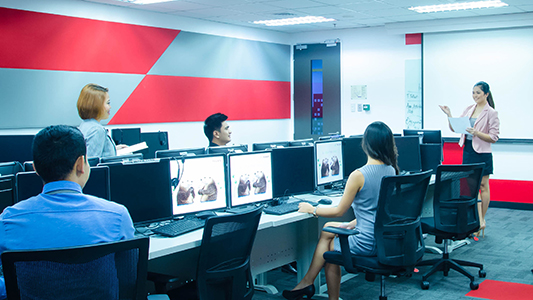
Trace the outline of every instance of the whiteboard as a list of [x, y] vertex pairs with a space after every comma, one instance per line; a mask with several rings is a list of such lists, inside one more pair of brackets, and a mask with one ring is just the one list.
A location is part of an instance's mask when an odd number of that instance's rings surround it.
[[453, 116], [458, 117], [466, 107], [474, 103], [472, 96], [472, 89], [474, 84], [480, 81], [485, 81], [490, 85], [500, 121], [500, 138], [523, 139], [533, 139], [533, 129], [531, 125], [533, 109], [533, 27], [525, 28], [423, 34], [423, 39], [424, 129], [441, 129], [443, 137], [460, 137], [449, 130], [446, 116], [437, 105], [448, 105], [451, 109]]

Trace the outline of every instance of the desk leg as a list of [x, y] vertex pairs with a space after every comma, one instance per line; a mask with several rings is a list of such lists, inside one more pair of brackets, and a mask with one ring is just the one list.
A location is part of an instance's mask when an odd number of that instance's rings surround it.
[[[318, 225], [318, 218], [309, 218], [302, 222], [298, 222], [298, 233], [296, 237], [297, 241], [297, 282], [301, 281], [305, 275], [310, 266], [319, 236]], [[320, 284], [319, 275], [315, 281], [315, 288], [319, 288]]]
[[255, 276], [255, 280], [256, 284], [254, 285], [254, 289], [257, 291], [265, 292], [269, 294], [277, 294], [278, 292], [277, 288], [272, 285], [269, 285], [267, 281], [267, 273], [265, 272], [266, 273], [259, 274]]

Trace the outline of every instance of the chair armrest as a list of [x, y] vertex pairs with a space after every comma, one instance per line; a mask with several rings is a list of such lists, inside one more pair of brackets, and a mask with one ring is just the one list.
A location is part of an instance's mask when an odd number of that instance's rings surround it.
[[323, 228], [323, 232], [324, 231], [332, 233], [339, 235], [342, 235], [347, 236], [352, 235], [359, 234], [359, 231], [355, 229], [350, 229], [335, 227], [327, 227]]

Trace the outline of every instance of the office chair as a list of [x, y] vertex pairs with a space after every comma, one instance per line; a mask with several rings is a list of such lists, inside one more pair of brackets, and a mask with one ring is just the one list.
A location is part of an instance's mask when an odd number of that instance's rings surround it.
[[208, 218], [205, 225], [200, 249], [197, 272], [198, 295], [200, 300], [220, 299], [243, 300], [253, 299], [254, 287], [250, 269], [250, 256], [262, 211], [261, 207], [245, 213], [212, 217]]
[[433, 203], [434, 217], [422, 218], [422, 232], [434, 235], [437, 243], [444, 243], [443, 258], [421, 261], [418, 266], [432, 265], [431, 269], [423, 275], [421, 285], [422, 289], [429, 289], [428, 277], [438, 271], [442, 271], [446, 277], [450, 269], [456, 270], [470, 279], [470, 289], [475, 290], [480, 286], [474, 282], [474, 277], [461, 266], [480, 267], [479, 274], [481, 278], [487, 277], [482, 264], [459, 260], [450, 259], [448, 248], [449, 241], [463, 240], [479, 229], [479, 218], [477, 205], [478, 195], [484, 166], [484, 162], [477, 164], [455, 165], [441, 165], [437, 167]]
[[360, 233], [356, 230], [332, 227], [327, 227], [322, 230], [337, 234], [340, 240], [341, 252], [335, 251], [325, 252], [323, 256], [327, 263], [342, 265], [346, 271], [352, 273], [365, 272], [365, 280], [374, 281], [376, 275], [381, 275], [381, 289], [380, 300], [386, 300], [385, 287], [385, 277], [391, 275], [411, 275], [417, 262], [422, 258], [425, 248], [421, 227], [420, 217], [431, 174], [426, 172], [409, 175], [389, 176], [383, 178], [381, 184], [374, 231], [378, 256], [369, 257], [352, 254], [349, 247], [348, 236]]
[[[27, 299], [124, 299], [147, 300], [147, 294], [145, 290], [148, 255], [149, 238], [143, 238], [81, 246], [50, 249], [30, 250], [14, 250], [6, 251], [1, 255], [7, 295], [10, 300]], [[150, 299], [165, 299], [158, 296]]]

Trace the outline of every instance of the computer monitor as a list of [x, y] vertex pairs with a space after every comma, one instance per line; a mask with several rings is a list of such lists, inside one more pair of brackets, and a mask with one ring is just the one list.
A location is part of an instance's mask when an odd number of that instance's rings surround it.
[[123, 144], [128, 145], [130, 146], [141, 142], [141, 129], [139, 128], [113, 128], [115, 129], [111, 129], [111, 136], [116, 145]]
[[15, 196], [15, 175], [7, 175], [3, 176], [0, 176], [0, 213], [7, 207], [12, 205], [14, 204]]
[[172, 218], [172, 212], [171, 185], [170, 176], [170, 164], [168, 159], [155, 159], [157, 160], [142, 161], [105, 163], [109, 167], [110, 179], [111, 200], [124, 205], [128, 210], [135, 225], [140, 225], [152, 222]]
[[314, 191], [314, 147], [310, 146], [301, 146], [299, 147], [277, 148], [272, 150], [272, 167], [273, 187], [273, 197], [278, 197], [310, 193]]
[[175, 158], [187, 156], [191, 156], [202, 155], [206, 154], [206, 149], [202, 147], [200, 148], [192, 148], [180, 149], [160, 150], [156, 151], [156, 158]]
[[404, 129], [403, 131], [403, 135], [406, 136], [417, 136], [422, 137], [422, 142], [419, 143], [423, 144], [442, 144], [441, 132], [440, 130], [412, 129]]
[[149, 147], [140, 151], [145, 159], [155, 158], [155, 152], [163, 150], [169, 150], [168, 141], [168, 132], [162, 131], [157, 132], [145, 132], [141, 133], [141, 142], [145, 142], [147, 145]]
[[288, 141], [284, 141], [286, 142], [276, 142], [260, 143], [256, 143], [252, 144], [253, 151], [259, 151], [271, 149], [276, 148], [280, 148], [289, 147], [290, 145]]
[[437, 166], [441, 164], [443, 159], [443, 145], [434, 143], [435, 144], [421, 144], [420, 147], [421, 161], [422, 171], [431, 170], [433, 174], [437, 174], [436, 173]]
[[263, 152], [236, 153], [228, 154], [229, 166], [230, 208], [246, 206], [262, 202], [271, 201], [273, 197], [272, 157], [272, 153], [268, 150]]
[[311, 138], [307, 138], [309, 139], [302, 139], [291, 141], [289, 141], [289, 146], [314, 146], [314, 140]]
[[140, 153], [134, 153], [136, 154], [131, 154], [115, 156], [101, 157], [100, 159], [100, 163], [109, 163], [127, 161], [143, 160], [143, 155]]
[[0, 135], [0, 145], [2, 145], [0, 148], [0, 162], [7, 162], [16, 161], [21, 162], [33, 160], [32, 146], [34, 135]]
[[398, 166], [401, 172], [413, 173], [422, 171], [420, 148], [419, 140], [418, 136], [395, 136], [394, 138], [398, 153]]
[[[13, 175], [24, 170], [23, 166], [20, 162], [16, 161], [12, 161], [14, 162], [6, 162], [0, 163], [0, 176], [7, 175]], [[7, 146], [3, 146], [1, 147], [5, 147]]]
[[[91, 195], [108, 200], [110, 199], [110, 186], [109, 171], [108, 167], [102, 166], [97, 167], [91, 167], [91, 171], [90, 176], [83, 190], [84, 195], [85, 194]], [[33, 171], [28, 172], [21, 172], [16, 175], [16, 186], [15, 203], [37, 195], [41, 193], [44, 185], [42, 179]]]
[[332, 134], [334, 135], [324, 136], [319, 137], [319, 141], [329, 140], [340, 139], [345, 137], [344, 135], [336, 134]]
[[170, 161], [170, 175], [172, 186], [172, 205], [173, 215], [183, 215], [201, 212], [211, 210], [219, 210], [227, 208], [226, 161], [226, 155], [222, 154], [183, 157], [179, 159], [174, 159]]
[[342, 140], [338, 139], [334, 140], [315, 141], [315, 158], [314, 162], [315, 168], [315, 185], [318, 189], [330, 184], [343, 181], [344, 177], [343, 171], [344, 165], [343, 161]]
[[88, 157], [87, 159], [90, 166], [92, 167], [97, 166], [100, 162], [100, 158], [98, 157]]
[[246, 145], [235, 145], [231, 146], [225, 146], [209, 147], [206, 149], [206, 153], [209, 154], [216, 154], [221, 153], [225, 154], [232, 153], [239, 153], [248, 152], [248, 146]]
[[348, 178], [351, 173], [357, 169], [363, 166], [367, 163], [367, 156], [362, 147], [363, 135], [359, 135], [357, 136], [352, 136], [348, 138], [344, 138], [342, 141], [342, 147], [344, 167], [344, 177]]

